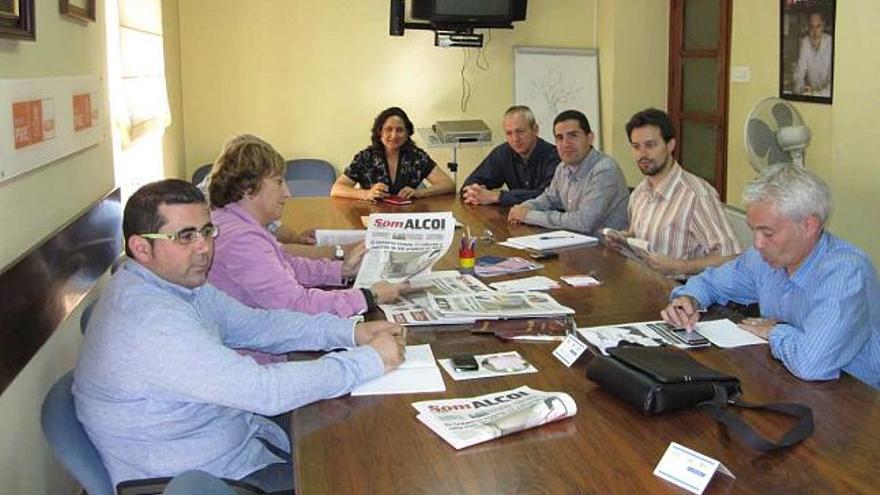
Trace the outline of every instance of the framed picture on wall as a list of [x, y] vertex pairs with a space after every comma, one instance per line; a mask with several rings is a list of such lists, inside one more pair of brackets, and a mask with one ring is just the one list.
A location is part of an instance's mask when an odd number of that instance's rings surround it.
[[780, 22], [780, 97], [784, 99], [831, 104], [833, 95], [835, 7], [836, 0], [781, 0]]
[[59, 0], [59, 7], [61, 13], [69, 17], [88, 22], [92, 22], [96, 21], [96, 0]]
[[10, 38], [28, 40], [35, 40], [35, 11], [34, 0], [0, 0], [0, 38]]

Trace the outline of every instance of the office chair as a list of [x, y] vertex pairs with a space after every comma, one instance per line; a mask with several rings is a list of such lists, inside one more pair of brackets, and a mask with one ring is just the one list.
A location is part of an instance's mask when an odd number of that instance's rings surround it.
[[43, 432], [55, 455], [71, 475], [85, 488], [89, 495], [115, 495], [111, 481], [97, 451], [76, 416], [73, 395], [71, 389], [73, 378], [73, 371], [68, 371], [51, 387], [43, 402], [41, 410], [41, 424]]
[[741, 248], [745, 250], [751, 246], [753, 241], [753, 234], [747, 223], [744, 210], [725, 204], [721, 204], [725, 215], [732, 228]]
[[80, 326], [82, 334], [84, 334], [88, 323], [90, 319], [98, 300], [97, 298], [88, 303], [88, 304], [85, 308], [81, 314], [80, 322]]
[[210, 172], [214, 164], [210, 163], [201, 166], [196, 169], [193, 173], [191, 179], [191, 183], [194, 185], [199, 185]]
[[331, 188], [336, 179], [336, 170], [329, 162], [319, 159], [295, 159], [287, 161], [285, 179], [292, 196], [299, 197], [329, 196]]

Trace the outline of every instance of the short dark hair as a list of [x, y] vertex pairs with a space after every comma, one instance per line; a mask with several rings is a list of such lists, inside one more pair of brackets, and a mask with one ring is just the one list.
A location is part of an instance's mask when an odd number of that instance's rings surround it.
[[553, 122], [554, 134], [555, 136], [555, 125], [561, 122], [571, 120], [576, 120], [583, 131], [587, 134], [591, 133], [591, 128], [588, 119], [582, 112], [575, 110], [566, 110], [557, 115]]
[[204, 195], [196, 186], [187, 181], [176, 179], [167, 179], [147, 184], [138, 189], [127, 201], [123, 215], [123, 232], [125, 243], [125, 252], [129, 257], [133, 257], [127, 242], [131, 236], [136, 235], [157, 232], [167, 221], [159, 212], [159, 205], [192, 204], [203, 204], [207, 207]]
[[407, 139], [404, 146], [412, 143], [411, 137], [414, 133], [414, 128], [413, 124], [405, 112], [405, 111], [398, 107], [391, 107], [384, 110], [375, 118], [371, 131], [371, 140], [372, 146], [375, 150], [383, 155], [385, 151], [381, 139], [381, 131], [385, 122], [389, 117], [396, 116], [403, 120], [404, 126], [408, 134]]
[[663, 139], [667, 143], [675, 137], [673, 123], [667, 114], [662, 110], [655, 108], [648, 108], [633, 115], [626, 125], [626, 131], [628, 139], [631, 143], [631, 135], [633, 130], [647, 126], [654, 126], [659, 128]]

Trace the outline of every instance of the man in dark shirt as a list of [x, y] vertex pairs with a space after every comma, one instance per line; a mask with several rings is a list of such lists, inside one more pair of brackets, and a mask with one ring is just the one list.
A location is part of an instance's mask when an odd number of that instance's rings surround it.
[[[536, 197], [550, 184], [556, 168], [560, 162], [555, 146], [541, 139], [538, 134], [539, 129], [532, 111], [526, 106], [512, 106], [504, 113], [503, 125], [507, 142], [497, 146], [480, 164], [466, 180], [461, 189], [462, 197], [467, 204], [499, 204], [503, 206], [511, 206]], [[508, 191], [494, 190], [506, 184]]]

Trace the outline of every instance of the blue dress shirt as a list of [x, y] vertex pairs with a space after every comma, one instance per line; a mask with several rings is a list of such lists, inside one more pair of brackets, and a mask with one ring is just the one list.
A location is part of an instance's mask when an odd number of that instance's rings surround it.
[[825, 232], [809, 256], [790, 278], [784, 268], [774, 269], [763, 260], [757, 250], [751, 248], [737, 259], [717, 268], [709, 268], [672, 292], [672, 298], [684, 295], [693, 296], [704, 308], [712, 303], [724, 304], [731, 300], [741, 304], [759, 303], [762, 316], [780, 321], [769, 334], [770, 351], [795, 375], [804, 380], [835, 380], [843, 370], [876, 388], [880, 387], [880, 289], [876, 272], [866, 255], [851, 244]]
[[199, 469], [220, 477], [239, 479], [281, 459], [269, 451], [264, 441], [288, 452], [290, 448], [284, 431], [265, 417], [280, 414], [315, 401], [348, 393], [353, 386], [383, 374], [383, 362], [372, 347], [361, 347], [345, 352], [333, 353], [313, 361], [259, 365], [251, 358], [236, 353], [235, 348], [257, 349], [277, 354], [297, 350], [315, 350], [354, 345], [353, 322], [325, 314], [310, 316], [285, 310], [269, 311], [248, 308], [208, 284], [192, 290], [166, 281], [133, 260], [123, 264], [103, 291], [87, 329], [76, 369], [73, 389], [77, 414], [100, 454], [114, 485], [124, 480], [175, 475], [186, 470]]

